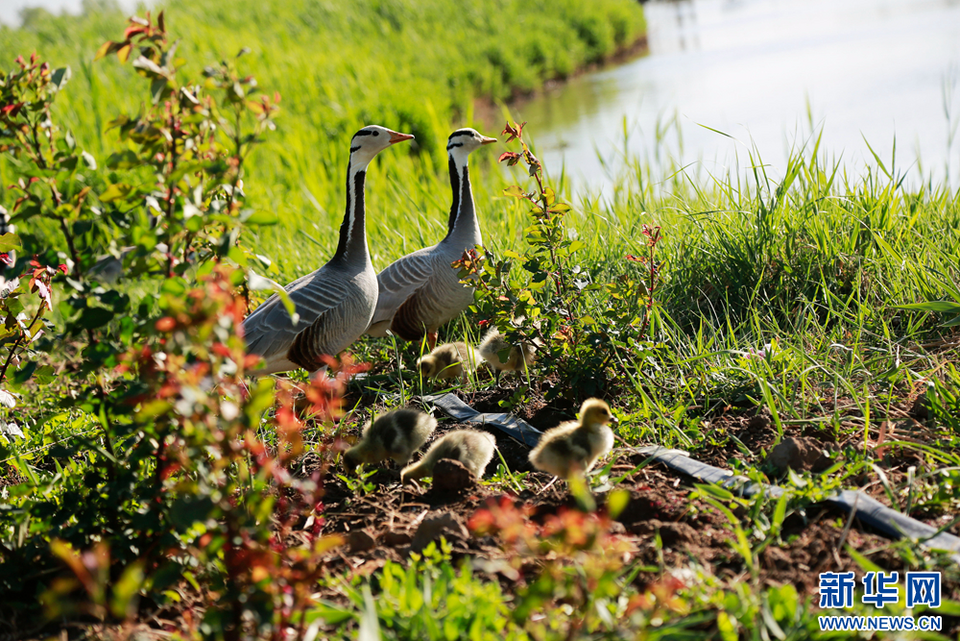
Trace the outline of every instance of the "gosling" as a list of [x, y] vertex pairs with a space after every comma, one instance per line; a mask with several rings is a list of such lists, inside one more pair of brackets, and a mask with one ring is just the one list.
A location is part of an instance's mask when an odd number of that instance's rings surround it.
[[437, 462], [445, 458], [459, 461], [467, 468], [475, 479], [479, 479], [493, 456], [495, 448], [495, 439], [492, 434], [473, 430], [455, 430], [447, 434], [432, 444], [425, 454], [419, 461], [404, 468], [401, 473], [401, 483], [431, 475]]
[[440, 345], [418, 360], [418, 366], [423, 377], [427, 378], [450, 379], [459, 378], [465, 382], [468, 373], [475, 371], [480, 358], [474, 348], [463, 342], [455, 342]]
[[[480, 355], [490, 366], [494, 371], [497, 384], [503, 371], [517, 371], [533, 365], [535, 361], [535, 346], [524, 342], [519, 345], [511, 345], [499, 332], [494, 326], [485, 336], [478, 348]], [[501, 353], [510, 351], [505, 361], [501, 357]]]
[[354, 469], [361, 463], [372, 464], [389, 458], [401, 465], [406, 465], [415, 453], [427, 440], [436, 428], [437, 422], [435, 418], [418, 410], [409, 408], [395, 410], [384, 414], [372, 423], [368, 421], [363, 430], [361, 440], [344, 454], [344, 464], [349, 469]]
[[536, 447], [530, 452], [529, 459], [535, 468], [568, 480], [575, 473], [587, 473], [598, 458], [611, 450], [614, 442], [614, 435], [607, 423], [615, 419], [612, 415], [609, 406], [602, 400], [592, 398], [587, 400], [581, 405], [580, 420], [564, 422], [544, 433]]

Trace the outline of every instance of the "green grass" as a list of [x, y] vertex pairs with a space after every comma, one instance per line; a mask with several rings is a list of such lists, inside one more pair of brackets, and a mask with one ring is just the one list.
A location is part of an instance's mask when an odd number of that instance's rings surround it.
[[[954, 515], [960, 508], [956, 467], [960, 467], [960, 377], [952, 365], [958, 349], [942, 325], [951, 316], [902, 308], [908, 304], [952, 298], [960, 281], [960, 193], [940, 185], [909, 192], [894, 169], [879, 164], [862, 175], [849, 175], [815, 146], [793, 154], [776, 179], [754, 154], [745, 172], [719, 175], [632, 159], [611, 197], [578, 194], [567, 223], [585, 243], [576, 260], [597, 283], [622, 272], [626, 254], [643, 254], [641, 223], [663, 226], [657, 313], [649, 339], [618, 350], [611, 362], [622, 435], [629, 443], [656, 443], [689, 449], [696, 455], [733, 450], [729, 466], [753, 475], [765, 472], [762, 452], [742, 445], [733, 431], [715, 428], [720, 419], [767, 410], [778, 437], [812, 431], [836, 445], [841, 465], [823, 477], [804, 475], [784, 481], [801, 505], [836, 487], [854, 487], [859, 476], [885, 469], [884, 493], [893, 508], [924, 516]], [[416, 134], [421, 145], [410, 152], [394, 148], [381, 156], [368, 179], [369, 239], [377, 267], [442, 237], [449, 199], [441, 148], [451, 127], [474, 124], [472, 98], [502, 99], [600, 58], [637, 35], [643, 19], [631, 2], [469, 3], [455, 10], [441, 1], [362, 4], [339, 2], [237, 2], [226, 5], [205, 1], [170, 3], [167, 16], [191, 60], [213, 61], [249, 45], [247, 63], [263, 88], [284, 94], [280, 129], [256, 155], [245, 181], [254, 206], [278, 212], [282, 223], [256, 237], [260, 251], [278, 264], [279, 280], [288, 281], [321, 265], [332, 253], [343, 204], [342, 179], [346, 141], [353, 130], [371, 120]], [[99, 41], [119, 36], [123, 19], [110, 13], [34, 23], [23, 30], [0, 29], [0, 59], [37, 48], [58, 64], [72, 64], [75, 75], [58, 108], [84, 145], [101, 158], [119, 145], [104, 125], [120, 110], [135, 110], [143, 97], [129, 93], [131, 69], [113, 61], [88, 62]], [[748, 580], [733, 588], [691, 561], [695, 576], [683, 598], [695, 613], [654, 612], [672, 632], [704, 624], [722, 638], [758, 637], [773, 619], [793, 638], [808, 638], [817, 621], [791, 588], [766, 588]], [[434, 624], [421, 612], [430, 580], [457, 599], [451, 608], [458, 618], [500, 627], [510, 602], [497, 585], [440, 560], [422, 577], [393, 564], [377, 576], [383, 594], [376, 613], [399, 636]], [[521, 247], [526, 214], [515, 201], [499, 195], [510, 179], [493, 166], [494, 151], [483, 150], [473, 160], [474, 189], [486, 243], [498, 250]], [[6, 477], [52, 476], [61, 464], [49, 448], [92, 431], [93, 417], [63, 415], [38, 426], [24, 420], [25, 440], [10, 441]], [[759, 502], [737, 505], [735, 526], [749, 541], [734, 548], [742, 571], [755, 569], [756, 546], [776, 543], [783, 507]], [[875, 450], [883, 422], [898, 422], [915, 398], [927, 398], [930, 411], [920, 437], [894, 442], [890, 459]], [[413, 363], [415, 347], [365, 340], [354, 347], [365, 360]], [[909, 566], [956, 570], [919, 549], [902, 544], [894, 548]], [[358, 621], [368, 604], [356, 583], [348, 591]], [[477, 332], [466, 316], [446, 330], [450, 336]], [[601, 290], [587, 300], [597, 317], [608, 305]], [[505, 471], [496, 484], [515, 487], [522, 481]], [[2, 183], [11, 183], [10, 169], [0, 164]], [[916, 470], [900, 475], [906, 456]], [[651, 624], [640, 615], [624, 626]]]
[[[278, 129], [254, 156], [246, 182], [250, 205], [278, 213], [282, 223], [259, 240], [290, 278], [319, 267], [333, 251], [344, 204], [343, 183], [350, 136], [365, 124], [379, 124], [417, 135], [417, 144], [383, 155], [368, 182], [369, 231], [376, 264], [380, 266], [441, 236], [449, 204], [444, 147], [449, 132], [461, 126], [483, 126], [474, 120], [473, 99], [502, 100], [539, 87], [545, 79], [568, 76], [586, 63], [601, 60], [640, 36], [645, 28], [641, 8], [630, 0], [596, 0], [585, 4], [574, 0], [522, 2], [518, 0], [450, 2], [441, 0], [337, 1], [297, 0], [290, 2], [254, 0], [231, 2], [175, 0], [162, 4], [171, 33], [182, 39], [180, 53], [191, 63], [186, 72], [198, 76], [202, 68], [248, 47], [242, 64], [266, 92], [280, 91], [283, 110]], [[43, 16], [16, 30], [0, 26], [0, 63], [9, 68], [18, 54], [35, 51], [56, 66], [71, 65], [75, 76], [58, 102], [60, 113], [81, 144], [100, 158], [119, 148], [115, 134], [104, 126], [120, 112], [135, 112], [145, 99], [129, 66], [121, 67], [115, 59], [91, 62], [100, 42], [119, 39], [124, 29], [121, 13], [93, 13], [79, 18]], [[489, 150], [474, 161], [489, 173], [494, 153]], [[0, 174], [8, 183], [9, 171]]]

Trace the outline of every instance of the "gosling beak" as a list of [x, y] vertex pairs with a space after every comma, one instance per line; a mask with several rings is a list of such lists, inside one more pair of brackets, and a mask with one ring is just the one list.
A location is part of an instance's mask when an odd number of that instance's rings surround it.
[[619, 425], [620, 421], [619, 420], [616, 416], [611, 416], [610, 421], [614, 426]]
[[416, 136], [411, 134], [407, 134], [390, 131], [391, 137], [389, 141], [390, 145], [400, 142], [412, 139]]
[[482, 137], [482, 142], [480, 144], [485, 145], [497, 142], [497, 139], [492, 137]]

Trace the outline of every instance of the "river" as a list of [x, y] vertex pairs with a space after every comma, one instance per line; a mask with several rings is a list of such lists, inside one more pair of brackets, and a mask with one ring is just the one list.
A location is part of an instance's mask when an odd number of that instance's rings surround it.
[[839, 160], [848, 171], [858, 171], [866, 164], [876, 165], [867, 142], [890, 170], [895, 143], [895, 172], [916, 186], [926, 179], [960, 185], [960, 140], [956, 140], [960, 113], [960, 0], [683, 0], [645, 4], [650, 53], [623, 64], [579, 76], [512, 110], [519, 119], [526, 120], [542, 162], [555, 177], [563, 166], [575, 190], [608, 191], [622, 168], [625, 153], [666, 172], [673, 166], [689, 166], [694, 171], [721, 174], [749, 165], [748, 153], [754, 149], [773, 175], [783, 171], [789, 149], [811, 144], [811, 131], [822, 132], [821, 149], [829, 160]]

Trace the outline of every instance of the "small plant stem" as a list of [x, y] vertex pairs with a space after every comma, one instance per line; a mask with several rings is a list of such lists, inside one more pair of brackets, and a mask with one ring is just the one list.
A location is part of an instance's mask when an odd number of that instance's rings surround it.
[[8, 354], [7, 358], [0, 372], [0, 383], [4, 380], [7, 371], [13, 359], [27, 332], [31, 332], [34, 326], [41, 316], [43, 312], [43, 305], [45, 304], [42, 300], [38, 309], [38, 310], [27, 329], [26, 332], [21, 332]]
[[[168, 181], [175, 172], [177, 168], [178, 161], [177, 152], [177, 129], [175, 113], [171, 103], [170, 123], [169, 124], [171, 132], [170, 155], [170, 167], [167, 176]], [[175, 184], [171, 183], [167, 185], [167, 209], [166, 213], [168, 225], [172, 224], [175, 204]], [[168, 276], [173, 277], [173, 254], [174, 248], [168, 243], [167, 251], [168, 267]], [[184, 253], [184, 260], [186, 260], [186, 253]]]

